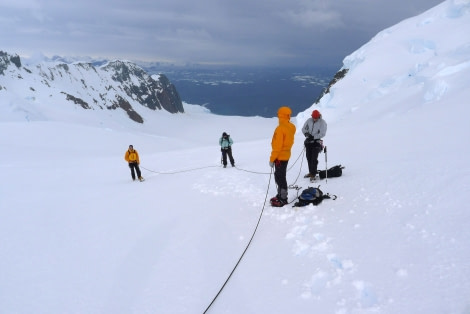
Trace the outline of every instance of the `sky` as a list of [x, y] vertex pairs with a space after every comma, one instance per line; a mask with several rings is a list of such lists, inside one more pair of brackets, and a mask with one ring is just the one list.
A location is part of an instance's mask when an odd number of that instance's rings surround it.
[[[277, 118], [218, 116], [199, 106], [185, 104], [185, 114], [172, 114], [135, 108], [147, 119], [143, 125], [132, 122], [123, 112], [90, 110], [31, 102], [31, 107], [13, 103], [1, 107], [0, 138], [0, 240], [0, 313], [204, 313], [297, 313], [368, 314], [387, 313], [466, 314], [470, 312], [470, 253], [468, 249], [470, 212], [469, 117], [470, 39], [466, 31], [470, 26], [470, 1], [451, 0], [433, 10], [385, 30], [344, 60], [351, 70], [318, 104], [290, 119], [298, 127], [287, 174], [288, 183], [299, 188], [289, 190], [290, 205], [275, 209], [266, 203], [276, 192], [269, 162], [271, 134], [278, 123]], [[345, 168], [341, 177], [316, 182], [324, 192], [337, 195], [337, 200], [324, 200], [320, 205], [297, 208], [291, 206], [301, 188], [314, 185], [302, 177], [307, 171], [300, 128], [314, 108], [320, 110], [329, 127], [325, 139], [328, 155], [320, 154], [320, 169], [342, 164]], [[145, 182], [133, 182], [123, 156], [130, 143], [139, 151]], [[232, 135], [236, 168], [221, 166], [218, 139], [224, 130]], [[211, 307], [207, 308], [235, 266], [253, 235], [253, 239], [235, 271]]]
[[238, 1], [216, 0], [186, 1], [146, 0], [88, 0], [76, 1], [46, 0], [0, 0], [0, 49], [26, 57], [37, 55], [71, 57], [88, 57], [137, 61], [168, 62], [179, 64], [231, 65], [254, 66], [340, 66], [343, 58], [359, 48], [378, 32], [405, 19], [421, 13], [438, 4], [442, 0], [359, 0], [337, 1], [315, 0], [242, 0]]

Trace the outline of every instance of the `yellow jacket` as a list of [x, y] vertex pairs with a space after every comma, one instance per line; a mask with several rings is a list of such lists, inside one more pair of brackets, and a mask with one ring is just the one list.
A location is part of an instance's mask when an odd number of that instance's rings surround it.
[[140, 164], [139, 155], [137, 151], [136, 150], [132, 150], [132, 152], [130, 149], [126, 151], [124, 158], [127, 162], [132, 163], [137, 162], [137, 164]]
[[295, 125], [290, 122], [290, 117], [292, 112], [289, 107], [281, 107], [278, 111], [279, 124], [275, 130], [273, 135], [271, 144], [272, 150], [270, 157], [270, 162], [274, 162], [275, 160], [286, 161], [290, 159], [291, 153], [291, 149], [294, 143], [294, 137], [296, 130]]

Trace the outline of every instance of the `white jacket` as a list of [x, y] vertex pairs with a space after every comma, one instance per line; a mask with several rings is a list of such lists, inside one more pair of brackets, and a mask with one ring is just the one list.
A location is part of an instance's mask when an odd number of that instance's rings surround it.
[[323, 138], [326, 134], [327, 130], [327, 123], [321, 117], [316, 121], [315, 122], [313, 118], [309, 118], [305, 123], [302, 129], [302, 133], [307, 137], [312, 136], [315, 140]]

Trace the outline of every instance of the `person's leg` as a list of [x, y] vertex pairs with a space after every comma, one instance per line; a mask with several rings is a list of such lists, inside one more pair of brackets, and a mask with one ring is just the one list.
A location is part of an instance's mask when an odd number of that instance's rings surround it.
[[131, 171], [131, 176], [134, 181], [135, 179], [135, 174], [134, 167], [134, 163], [129, 163], [129, 167]]
[[227, 152], [231, 165], [234, 166], [235, 164], [234, 159], [232, 153], [232, 149], [230, 148], [228, 148]]
[[137, 177], [140, 179], [142, 178], [140, 168], [138, 164], [136, 162], [135, 167], [137, 173]]
[[288, 161], [280, 161], [279, 165], [275, 165], [275, 180], [278, 187], [278, 196], [281, 200], [286, 201], [287, 201], [288, 195], [288, 189], [286, 176]]
[[310, 173], [314, 176], [317, 174], [318, 164], [318, 157], [321, 150], [322, 149], [320, 144], [316, 143], [315, 144], [312, 149], [312, 169], [310, 170], [314, 171]]
[[224, 149], [222, 149], [222, 160], [224, 167], [227, 165], [227, 151]]
[[306, 147], [306, 157], [308, 165], [309, 173], [311, 175], [315, 175], [316, 167], [314, 164], [315, 159], [313, 154], [314, 146], [311, 144], [307, 144]]

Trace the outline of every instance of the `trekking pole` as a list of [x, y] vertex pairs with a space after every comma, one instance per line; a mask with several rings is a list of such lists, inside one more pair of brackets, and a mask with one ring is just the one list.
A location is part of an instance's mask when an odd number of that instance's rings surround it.
[[325, 174], [326, 182], [327, 184], [328, 174], [327, 159], [327, 146], [324, 147], [325, 159]]

